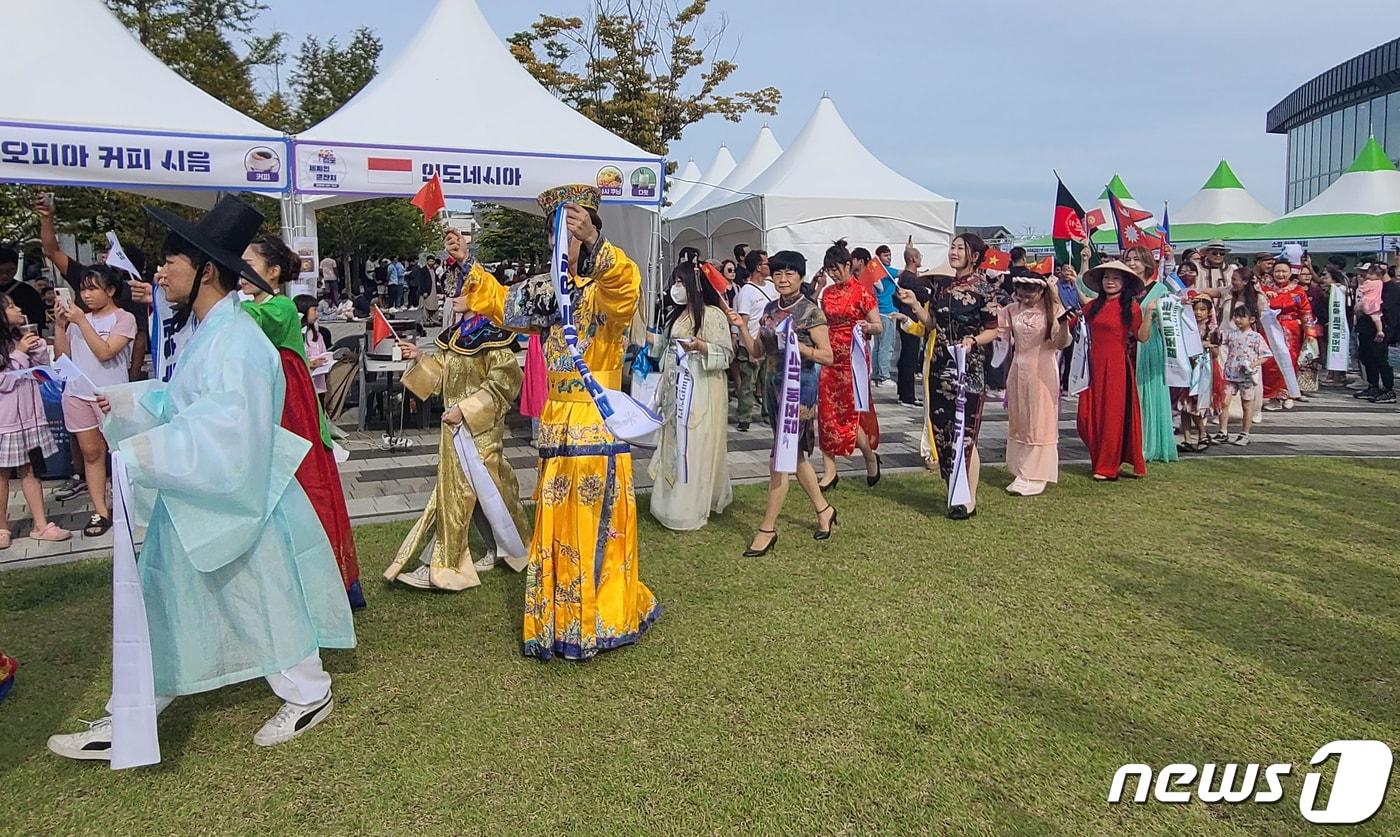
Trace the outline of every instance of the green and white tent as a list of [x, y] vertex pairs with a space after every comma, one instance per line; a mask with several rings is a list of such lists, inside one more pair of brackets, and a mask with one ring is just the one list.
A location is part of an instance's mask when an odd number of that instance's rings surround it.
[[1241, 239], [1253, 237], [1254, 231], [1277, 217], [1247, 191], [1226, 161], [1222, 160], [1199, 192], [1179, 208], [1172, 207], [1170, 214], [1172, 243], [1178, 247], [1196, 245], [1214, 239]]
[[1375, 138], [1371, 137], [1349, 169], [1317, 197], [1275, 221], [1257, 229], [1244, 240], [1233, 239], [1231, 243], [1238, 250], [1263, 250], [1280, 248], [1285, 244], [1296, 243], [1311, 251], [1324, 253], [1379, 252], [1400, 241], [1400, 172], [1388, 158]]
[[[1114, 174], [1094, 205], [1087, 208], [1086, 213], [1096, 209], [1101, 210], [1107, 225], [1093, 233], [1093, 243], [1101, 249], [1117, 250], [1117, 236], [1114, 226], [1114, 218], [1109, 201], [1110, 191], [1123, 205], [1137, 210], [1148, 211], [1136, 201], [1119, 175]], [[1053, 241], [1050, 236], [1043, 236], [1027, 241], [1015, 242], [1025, 248], [1032, 254], [1039, 255], [1054, 254]], [[1154, 223], [1151, 218], [1137, 223], [1145, 229], [1150, 229]]]

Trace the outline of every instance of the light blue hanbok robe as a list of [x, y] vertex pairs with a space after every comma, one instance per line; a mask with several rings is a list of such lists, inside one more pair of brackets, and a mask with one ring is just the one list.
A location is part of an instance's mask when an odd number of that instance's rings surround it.
[[285, 390], [278, 353], [232, 295], [212, 308], [183, 348], [171, 382], [148, 381], [106, 388], [112, 408], [102, 430], [124, 457], [133, 491], [132, 523], [148, 527], [138, 564], [150, 636], [156, 695], [166, 697], [195, 693], [272, 674], [294, 666], [322, 648], [353, 648], [355, 639], [351, 613], [330, 544], [310, 502], [293, 476], [310, 445], [279, 426]]

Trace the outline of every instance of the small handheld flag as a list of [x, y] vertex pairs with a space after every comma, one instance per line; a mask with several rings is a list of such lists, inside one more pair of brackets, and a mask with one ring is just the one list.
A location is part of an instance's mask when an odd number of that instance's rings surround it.
[[434, 217], [445, 208], [445, 199], [442, 185], [439, 175], [435, 172], [430, 180], [425, 183], [410, 202], [423, 213], [425, 225], [431, 222]]
[[1085, 217], [1085, 224], [1091, 231], [1099, 229], [1107, 225], [1107, 220], [1105, 215], [1101, 209], [1095, 208], [1087, 213]]
[[137, 280], [141, 280], [140, 272], [132, 263], [122, 247], [115, 231], [109, 231], [106, 235], [109, 247], [106, 261], [108, 265], [125, 271]]
[[1054, 257], [1050, 256], [1046, 256], [1037, 262], [1027, 267], [1030, 271], [1043, 276], [1050, 276], [1054, 271]]
[[1124, 206], [1110, 190], [1109, 200], [1115, 219], [1119, 249], [1126, 250], [1137, 247], [1144, 247], [1150, 250], [1161, 250], [1162, 239], [1143, 230], [1135, 222], [1151, 216], [1150, 214]]
[[857, 277], [858, 281], [868, 290], [874, 293], [875, 286], [889, 276], [888, 270], [879, 259], [875, 258], [869, 261]]
[[1010, 265], [1010, 258], [1009, 254], [994, 247], [990, 247], [984, 255], [981, 266], [983, 269], [991, 271], [1005, 271], [1009, 269]]
[[371, 348], [378, 345], [384, 340], [393, 337], [396, 341], [400, 338], [377, 305], [372, 307], [372, 321]]

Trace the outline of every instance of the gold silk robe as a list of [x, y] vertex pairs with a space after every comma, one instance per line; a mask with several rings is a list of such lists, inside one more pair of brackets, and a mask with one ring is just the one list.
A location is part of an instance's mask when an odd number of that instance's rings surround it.
[[[550, 326], [543, 340], [548, 379], [547, 398], [539, 424], [539, 477], [536, 493], [536, 520], [526, 573], [522, 652], [529, 657], [586, 660], [601, 652], [635, 642], [660, 614], [660, 604], [639, 577], [636, 508], [630, 447], [609, 433], [566, 349], [562, 327]], [[600, 238], [590, 275], [576, 278], [574, 317], [581, 353], [600, 385], [620, 390], [625, 336], [641, 294], [641, 274], [635, 263], [620, 249]], [[466, 281], [469, 307], [497, 324], [503, 322], [508, 289], [476, 266]]]
[[[516, 477], [503, 452], [505, 420], [514, 406], [522, 385], [522, 372], [510, 347], [483, 348], [468, 354], [439, 338], [439, 355], [422, 357], [405, 376], [405, 383], [414, 378], [427, 382], [420, 397], [441, 393], [445, 409], [458, 405], [486, 469], [490, 472], [523, 540], [528, 531]], [[392, 582], [420, 554], [435, 535], [428, 575], [434, 588], [457, 591], [480, 585], [469, 545], [469, 534], [478, 498], [461, 466], [453, 442], [455, 427], [443, 424], [439, 448], [438, 481], [420, 518], [410, 531], [383, 577]]]

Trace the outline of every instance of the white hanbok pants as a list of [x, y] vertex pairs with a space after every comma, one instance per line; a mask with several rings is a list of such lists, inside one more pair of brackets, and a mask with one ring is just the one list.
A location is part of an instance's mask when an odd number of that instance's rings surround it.
[[[324, 669], [318, 651], [294, 666], [265, 678], [273, 692], [286, 703], [303, 706], [319, 703], [330, 693], [331, 677]], [[166, 696], [156, 696], [156, 709], [158, 713], [162, 711], [172, 703], [175, 698]], [[107, 711], [111, 713], [110, 703]]]

